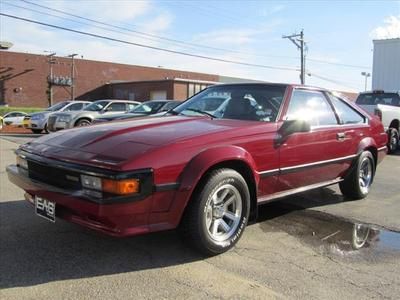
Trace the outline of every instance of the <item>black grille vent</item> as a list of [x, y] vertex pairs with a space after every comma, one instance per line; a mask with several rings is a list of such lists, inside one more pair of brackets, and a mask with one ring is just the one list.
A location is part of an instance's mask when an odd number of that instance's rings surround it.
[[31, 161], [28, 160], [29, 177], [35, 180], [54, 186], [66, 189], [76, 190], [81, 188], [80, 178], [80, 174], [76, 172], [56, 168], [46, 165]]

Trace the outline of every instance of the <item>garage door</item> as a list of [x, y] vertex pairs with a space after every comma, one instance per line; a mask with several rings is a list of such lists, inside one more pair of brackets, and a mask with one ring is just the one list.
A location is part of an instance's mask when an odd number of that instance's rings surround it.
[[151, 91], [150, 94], [150, 100], [163, 100], [167, 99], [167, 91]]

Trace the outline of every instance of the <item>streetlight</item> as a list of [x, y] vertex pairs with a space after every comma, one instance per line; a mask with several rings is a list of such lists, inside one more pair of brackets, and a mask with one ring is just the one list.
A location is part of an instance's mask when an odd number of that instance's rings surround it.
[[371, 74], [368, 72], [361, 72], [361, 75], [365, 77], [365, 91], [367, 91], [367, 80], [369, 76], [370, 78]]

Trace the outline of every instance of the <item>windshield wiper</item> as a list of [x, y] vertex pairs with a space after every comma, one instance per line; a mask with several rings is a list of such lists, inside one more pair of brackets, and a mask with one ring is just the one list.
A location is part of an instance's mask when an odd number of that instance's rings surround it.
[[187, 108], [182, 111], [188, 110], [186, 111], [191, 111], [204, 115], [210, 116], [212, 118], [216, 118], [218, 117], [214, 115], [205, 111], [200, 110], [191, 108]]

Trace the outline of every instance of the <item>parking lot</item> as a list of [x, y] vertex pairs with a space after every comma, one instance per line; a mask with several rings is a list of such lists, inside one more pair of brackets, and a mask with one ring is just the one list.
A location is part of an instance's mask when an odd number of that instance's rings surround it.
[[[225, 254], [209, 258], [202, 257], [186, 245], [175, 231], [122, 239], [107, 237], [60, 220], [53, 224], [36, 216], [32, 208], [23, 198], [23, 191], [8, 182], [5, 166], [15, 162], [13, 151], [18, 145], [32, 139], [34, 135], [1, 135], [0, 140], [0, 299], [77, 299], [144, 298], [209, 299], [216, 298], [267, 299], [271, 298], [344, 299], [350, 298], [371, 299], [396, 299], [400, 293], [400, 186], [399, 182], [400, 166], [400, 153], [386, 157], [378, 169], [372, 191], [368, 198], [360, 201], [344, 202], [336, 187], [326, 188], [301, 194], [261, 207], [258, 220], [247, 227], [245, 234], [234, 249]], [[366, 235], [365, 243], [355, 245], [355, 232]]]

